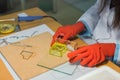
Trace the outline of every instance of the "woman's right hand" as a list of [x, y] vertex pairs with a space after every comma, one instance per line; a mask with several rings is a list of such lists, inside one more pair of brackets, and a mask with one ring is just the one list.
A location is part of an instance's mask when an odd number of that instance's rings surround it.
[[57, 42], [63, 43], [70, 38], [74, 37], [76, 35], [84, 30], [84, 24], [82, 22], [78, 22], [72, 25], [68, 25], [60, 27], [59, 27], [53, 36], [53, 37], [51, 44], [52, 47], [52, 44], [54, 44], [54, 42], [59, 41]]

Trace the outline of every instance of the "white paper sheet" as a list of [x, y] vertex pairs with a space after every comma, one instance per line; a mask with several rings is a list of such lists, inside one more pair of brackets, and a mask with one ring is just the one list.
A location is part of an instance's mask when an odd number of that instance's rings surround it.
[[[11, 34], [7, 36], [0, 38], [0, 47], [7, 45], [7, 44], [19, 41], [23, 39], [27, 39], [26, 38], [34, 36], [45, 32], [48, 32], [53, 35], [54, 33], [47, 25], [43, 24], [42, 25], [36, 26], [36, 27], [25, 30]], [[15, 80], [20, 80], [19, 77], [11, 67], [4, 57], [0, 54], [0, 57], [3, 61], [10, 72]]]

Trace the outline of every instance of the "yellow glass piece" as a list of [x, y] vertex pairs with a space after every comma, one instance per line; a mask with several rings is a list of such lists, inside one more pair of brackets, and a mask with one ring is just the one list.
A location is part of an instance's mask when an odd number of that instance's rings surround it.
[[67, 50], [67, 45], [57, 42], [55, 42], [50, 49], [49, 54], [56, 56], [61, 57], [65, 54], [68, 49]]
[[0, 23], [0, 33], [9, 33], [14, 31], [16, 26], [15, 24], [10, 24], [4, 23]]

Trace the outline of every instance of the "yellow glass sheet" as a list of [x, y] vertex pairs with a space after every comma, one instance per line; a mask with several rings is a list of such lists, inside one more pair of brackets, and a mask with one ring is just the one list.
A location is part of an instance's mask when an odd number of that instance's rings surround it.
[[67, 52], [68, 48], [67, 50], [67, 46], [68, 45], [57, 42], [55, 42], [50, 49], [49, 53], [52, 55], [59, 56], [57, 57], [61, 57]]

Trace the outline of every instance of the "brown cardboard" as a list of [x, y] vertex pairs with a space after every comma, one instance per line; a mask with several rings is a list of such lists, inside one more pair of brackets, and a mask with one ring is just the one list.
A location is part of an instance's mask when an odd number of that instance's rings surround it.
[[[40, 34], [36, 36], [23, 40], [16, 43], [11, 44], [1, 47], [0, 50], [2, 53], [2, 54], [7, 60], [12, 67], [22, 80], [27, 80], [40, 74], [47, 71], [47, 70], [49, 70], [42, 67], [36, 65], [38, 64], [43, 64], [47, 66], [48, 65], [52, 68], [57, 66], [66, 62], [67, 60], [66, 54], [62, 57], [57, 57], [49, 54], [49, 50], [52, 37], [52, 35], [50, 33], [46, 32], [41, 34]], [[26, 51], [28, 51], [31, 53], [26, 54], [25, 50]]]

